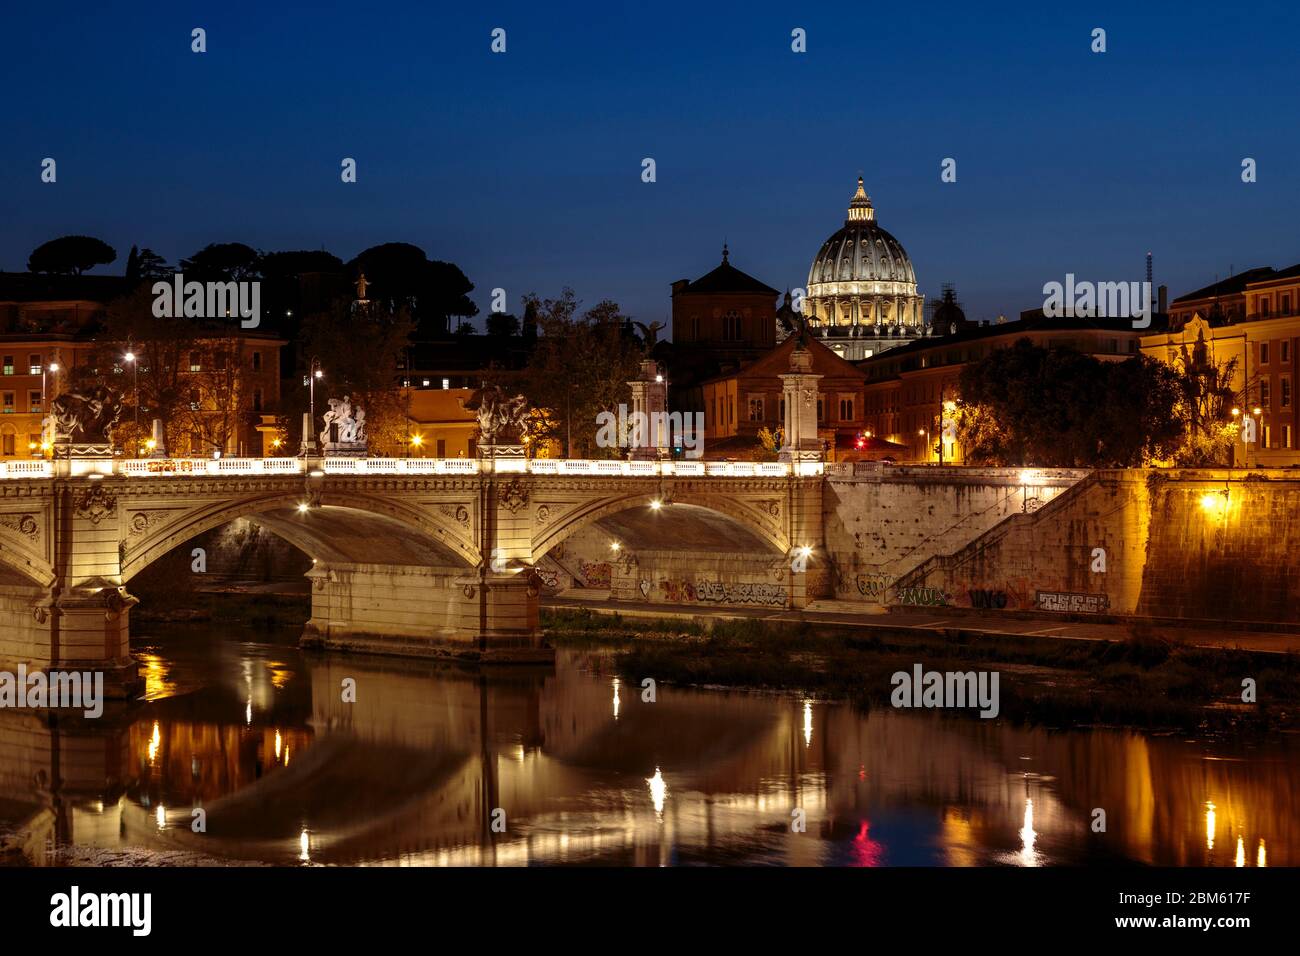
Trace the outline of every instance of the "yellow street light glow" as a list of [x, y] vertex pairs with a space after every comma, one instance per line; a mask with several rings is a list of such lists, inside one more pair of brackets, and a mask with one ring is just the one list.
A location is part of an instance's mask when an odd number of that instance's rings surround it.
[[129, 363], [134, 362], [135, 360], [135, 353], [127, 351], [124, 356], [124, 360]]
[[1209, 492], [1200, 497], [1200, 504], [1203, 509], [1208, 512], [1212, 512], [1220, 510], [1226, 506], [1227, 500], [1227, 495], [1223, 492]]
[[423, 441], [422, 436], [418, 434], [411, 436], [410, 443], [415, 446], [421, 446]]
[[659, 499], [655, 499], [650, 502], [650, 508], [655, 511], [659, 510], [662, 506], [662, 501]]
[[59, 371], [59, 367], [58, 363], [51, 363], [49, 366], [49, 371], [53, 373], [57, 373]]
[[611, 542], [610, 546], [611, 550], [615, 551], [619, 551], [621, 548], [621, 543], [614, 541], [616, 542]]
[[1231, 410], [1232, 416], [1236, 417], [1241, 414], [1240, 408], [1234, 406]]
[[308, 503], [304, 502], [300, 502], [297, 506], [298, 512], [303, 513], [307, 512], [309, 509]]
[[811, 555], [813, 550], [811, 546], [806, 545], [799, 548], [800, 555], [806, 558]]
[[315, 378], [319, 379], [323, 377], [323, 370], [317, 369], [314, 373]]
[[1262, 410], [1259, 406], [1255, 406], [1252, 411], [1254, 415], [1260, 415]]

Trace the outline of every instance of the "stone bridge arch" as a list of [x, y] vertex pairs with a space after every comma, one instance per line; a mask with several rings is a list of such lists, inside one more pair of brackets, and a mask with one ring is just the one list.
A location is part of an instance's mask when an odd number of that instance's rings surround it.
[[221, 498], [194, 506], [170, 508], [127, 502], [119, 551], [123, 585], [157, 560], [204, 532], [241, 518], [255, 518], [274, 533], [318, 561], [326, 562], [445, 566], [466, 570], [477, 566], [482, 558], [465, 522], [455, 520], [469, 515], [466, 506], [451, 507], [449, 515], [436, 518], [429, 508], [375, 495], [321, 493], [304, 512], [300, 507], [307, 498], [300, 487], [259, 491], [237, 500]]
[[[789, 535], [781, 519], [782, 502], [776, 499], [760, 502], [750, 502], [716, 494], [673, 490], [669, 504], [662, 506], [666, 514], [676, 504], [694, 505], [734, 521], [769, 547], [774, 555], [785, 555], [792, 546]], [[558, 545], [594, 525], [602, 519], [638, 509], [649, 510], [653, 501], [664, 500], [664, 493], [656, 488], [621, 493], [596, 499], [588, 503], [575, 506], [539, 529], [533, 540], [532, 554], [534, 561], [539, 560]]]

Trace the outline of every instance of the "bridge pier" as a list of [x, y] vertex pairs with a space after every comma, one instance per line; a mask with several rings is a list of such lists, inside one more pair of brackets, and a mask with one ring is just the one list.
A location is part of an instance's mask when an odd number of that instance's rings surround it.
[[303, 632], [302, 646], [330, 650], [426, 657], [446, 656], [481, 661], [552, 661], [554, 652], [542, 646], [538, 624], [540, 588], [528, 572], [509, 574], [467, 572], [462, 568], [328, 562], [317, 562], [307, 576], [312, 582], [312, 615]]
[[138, 601], [121, 587], [59, 589], [19, 586], [0, 586], [0, 661], [25, 664], [28, 672], [86, 671], [103, 673], [105, 695], [114, 699], [135, 696], [144, 688], [129, 648], [129, 611]]

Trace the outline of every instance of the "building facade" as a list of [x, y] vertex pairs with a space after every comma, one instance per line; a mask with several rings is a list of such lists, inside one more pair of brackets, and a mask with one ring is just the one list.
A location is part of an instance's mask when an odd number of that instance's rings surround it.
[[[705, 428], [705, 457], [714, 458], [754, 459], [763, 455], [759, 437], [761, 428], [776, 433], [785, 419], [782, 375], [790, 373], [790, 355], [802, 340], [794, 334], [755, 362], [738, 371], [710, 379], [702, 384]], [[848, 362], [810, 335], [802, 342], [811, 365], [810, 373], [819, 376], [816, 419], [818, 435], [827, 451], [828, 460], [837, 460], [855, 451], [855, 443], [863, 428], [863, 390], [866, 376], [852, 363]]]

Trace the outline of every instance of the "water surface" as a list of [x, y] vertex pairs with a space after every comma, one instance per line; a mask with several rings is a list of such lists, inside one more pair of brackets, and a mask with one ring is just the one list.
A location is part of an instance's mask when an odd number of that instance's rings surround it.
[[[1297, 865], [1300, 855], [1295, 793], [1300, 792], [1300, 751], [1292, 737], [1202, 740], [1110, 730], [1051, 731], [986, 720], [887, 710], [860, 713], [846, 703], [749, 692], [658, 687], [655, 703], [642, 701], [640, 684], [617, 680], [602, 652], [561, 652], [555, 668], [471, 670], [408, 661], [299, 653], [290, 631], [189, 627], [154, 632], [136, 643], [149, 698], [87, 722], [0, 710], [0, 833], [6, 862], [138, 865], [206, 863], [465, 865], [590, 864], [640, 865], [761, 864], [818, 866], [1143, 864], [1249, 866]], [[1105, 810], [1105, 833], [1092, 830], [1097, 809]], [[205, 815], [206, 832], [194, 832], [195, 808]], [[806, 833], [791, 830], [797, 809], [806, 821]], [[355, 682], [355, 704], [342, 700], [348, 680]]]

